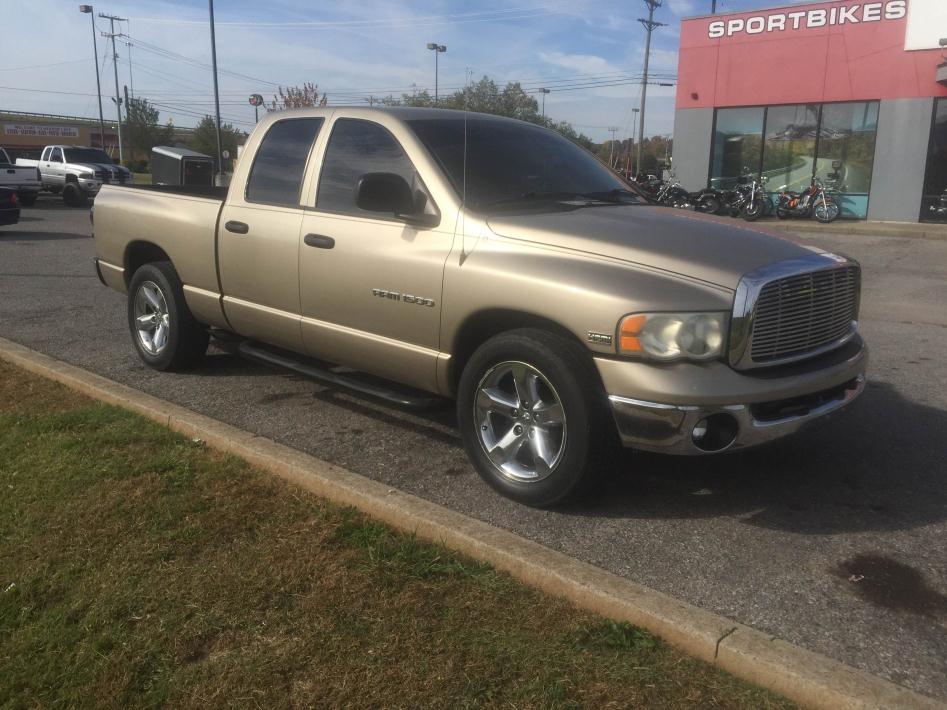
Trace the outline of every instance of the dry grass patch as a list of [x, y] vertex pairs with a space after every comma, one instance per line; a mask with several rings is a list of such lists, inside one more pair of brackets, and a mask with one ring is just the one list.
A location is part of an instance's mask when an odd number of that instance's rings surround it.
[[327, 706], [480, 707], [786, 707], [788, 703], [671, 649], [644, 631], [579, 611], [563, 601], [540, 594], [485, 566], [425, 543], [295, 489], [233, 457], [214, 452], [130, 413], [92, 401], [0, 362], [0, 706], [196, 706], [323, 707]]

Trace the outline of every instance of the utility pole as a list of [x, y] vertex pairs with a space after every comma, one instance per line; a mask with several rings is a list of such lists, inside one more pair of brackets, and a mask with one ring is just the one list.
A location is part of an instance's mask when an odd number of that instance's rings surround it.
[[636, 153], [637, 171], [641, 171], [642, 146], [644, 138], [645, 110], [648, 80], [649, 63], [650, 57], [651, 36], [654, 29], [667, 25], [653, 20], [655, 9], [663, 4], [660, 0], [643, 0], [647, 6], [649, 11], [648, 19], [638, 18], [647, 31], [646, 40], [639, 119], [639, 140]]
[[113, 64], [115, 83], [115, 99], [117, 111], [117, 125], [119, 148], [119, 162], [124, 164], [122, 132], [122, 121], [121, 108], [122, 100], [119, 89], [118, 74], [118, 56], [115, 43], [114, 21], [123, 21], [127, 18], [125, 18], [99, 13], [99, 17], [110, 20], [110, 33], [102, 33], [111, 39], [113, 52]]
[[609, 166], [611, 169], [614, 165], [614, 154], [616, 134], [619, 129], [613, 126], [607, 129], [612, 135], [612, 139], [610, 145], [610, 153]]
[[545, 113], [545, 96], [551, 92], [551, 90], [544, 87], [539, 89], [539, 93], [541, 94], [542, 98], [542, 110], [541, 114], [544, 119]]
[[216, 125], [217, 161], [218, 180], [215, 183], [219, 181], [223, 166], [222, 162], [221, 123], [220, 114], [216, 50], [214, 12], [213, 0], [209, 0], [209, 11], [210, 31], [212, 55], [212, 63]]
[[712, 0], [712, 11], [711, 9], [712, 14], [716, 14], [717, 2], [717, 0]]
[[[638, 117], [633, 115], [632, 126], [633, 133], [631, 143], [626, 154], [626, 172], [629, 177], [635, 174], [631, 168], [631, 151], [635, 145], [635, 141], [637, 125], [636, 118]], [[631, 113], [636, 114], [640, 113], [640, 108], [633, 108]]]
[[92, 5], [79, 5], [80, 12], [90, 15], [90, 20], [92, 24], [92, 30], [94, 46], [94, 54], [96, 74], [98, 103], [100, 120], [100, 147], [105, 151], [105, 135], [100, 78], [98, 62], [96, 30], [94, 20], [94, 9]]

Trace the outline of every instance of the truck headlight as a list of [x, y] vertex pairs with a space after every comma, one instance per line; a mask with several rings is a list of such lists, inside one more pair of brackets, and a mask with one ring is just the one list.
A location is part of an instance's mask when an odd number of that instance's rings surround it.
[[720, 357], [723, 353], [729, 316], [725, 313], [645, 313], [626, 316], [619, 324], [619, 353], [623, 355], [643, 357], [664, 361], [681, 359], [698, 360], [708, 360]]
[[94, 173], [92, 172], [82, 172], [78, 174], [80, 178], [86, 180], [90, 180], [94, 178]]

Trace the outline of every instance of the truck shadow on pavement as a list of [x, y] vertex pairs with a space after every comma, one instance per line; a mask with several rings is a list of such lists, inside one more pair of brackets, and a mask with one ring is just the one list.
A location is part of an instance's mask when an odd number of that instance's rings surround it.
[[710, 457], [680, 458], [630, 451], [620, 454], [615, 474], [607, 477], [587, 501], [561, 511], [580, 516], [627, 518], [674, 518], [739, 517], [747, 525], [806, 534], [828, 534], [857, 531], [909, 529], [945, 520], [947, 508], [947, 412], [907, 400], [886, 383], [871, 382], [863, 396], [847, 410], [793, 436], [756, 449]]
[[[909, 401], [886, 383], [871, 382], [862, 397], [845, 411], [821, 421], [796, 435], [756, 449], [705, 457], [676, 457], [626, 450], [620, 452], [595, 487], [580, 499], [554, 509], [557, 514], [573, 517], [629, 519], [691, 519], [735, 517], [750, 526], [815, 535], [865, 531], [910, 529], [942, 521], [947, 517], [947, 411]], [[481, 485], [463, 453], [453, 406], [445, 401], [445, 407], [419, 412], [404, 410], [343, 389], [323, 386], [306, 378], [223, 354], [208, 357], [208, 363], [193, 373], [202, 377], [257, 378], [263, 373], [275, 373], [286, 385], [260, 395], [258, 405], [275, 408], [316, 400], [371, 419], [387, 426], [424, 437], [433, 445], [453, 447], [473, 485]]]
[[0, 232], [0, 241], [19, 242], [41, 242], [71, 240], [91, 239], [90, 235], [72, 233], [68, 232], [37, 232], [5, 229]]

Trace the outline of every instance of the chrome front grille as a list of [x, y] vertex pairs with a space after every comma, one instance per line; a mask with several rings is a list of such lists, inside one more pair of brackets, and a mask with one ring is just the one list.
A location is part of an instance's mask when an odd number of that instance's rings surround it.
[[848, 335], [857, 316], [858, 300], [858, 268], [853, 265], [844, 268], [800, 274], [766, 284], [760, 292], [753, 318], [753, 332], [750, 338], [750, 356], [754, 362], [762, 363], [802, 355], [822, 349]]
[[860, 293], [860, 269], [857, 262], [835, 254], [815, 253], [794, 259], [774, 263], [752, 271], [741, 278], [735, 294], [729, 341], [729, 362], [737, 369], [768, 367], [805, 359], [839, 347], [850, 340], [856, 333]]

